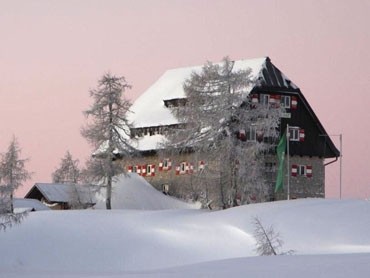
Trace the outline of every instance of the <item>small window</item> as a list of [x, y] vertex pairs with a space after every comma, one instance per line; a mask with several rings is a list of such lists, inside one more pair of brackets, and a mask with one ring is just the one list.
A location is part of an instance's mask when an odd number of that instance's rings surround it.
[[282, 95], [281, 98], [281, 107], [286, 108], [290, 108], [291, 106], [291, 98], [290, 96], [286, 96]]
[[270, 96], [271, 95], [265, 94], [261, 94], [260, 97], [260, 103], [265, 106], [269, 106]]
[[289, 127], [289, 140], [292, 141], [300, 141], [300, 131], [299, 127]]
[[306, 176], [306, 165], [299, 165], [298, 168], [298, 175], [302, 176]]
[[187, 163], [186, 162], [182, 162], [180, 165], [180, 173], [186, 173], [187, 169]]
[[257, 129], [255, 125], [251, 125], [253, 126], [250, 126], [248, 136], [248, 141], [257, 141]]
[[145, 174], [147, 176], [155, 176], [155, 165], [153, 164], [147, 164], [145, 170], [146, 168], [146, 173], [142, 173]]
[[276, 163], [274, 162], [266, 162], [265, 165], [265, 172], [270, 173], [275, 172], [276, 170]]

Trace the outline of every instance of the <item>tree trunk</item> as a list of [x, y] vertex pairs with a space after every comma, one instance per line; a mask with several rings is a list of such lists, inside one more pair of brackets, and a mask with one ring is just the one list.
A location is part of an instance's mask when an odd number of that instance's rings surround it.
[[112, 177], [110, 176], [108, 176], [107, 188], [106, 197], [106, 208], [107, 210], [111, 210], [111, 203], [112, 187]]
[[10, 194], [10, 211], [13, 215], [14, 211], [13, 196], [13, 194]]

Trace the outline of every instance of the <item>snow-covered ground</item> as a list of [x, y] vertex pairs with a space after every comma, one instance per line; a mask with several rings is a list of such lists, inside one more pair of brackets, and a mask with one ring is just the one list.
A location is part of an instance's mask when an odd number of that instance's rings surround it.
[[[19, 225], [0, 233], [0, 277], [96, 277], [283, 277], [370, 277], [370, 202], [355, 200], [342, 200], [306, 199], [249, 205], [221, 211], [207, 211], [196, 209], [177, 208], [166, 196], [158, 195], [155, 203], [151, 199], [151, 194], [143, 194], [143, 199], [137, 198], [136, 202], [146, 203], [145, 209], [119, 209], [108, 211], [99, 209], [79, 211], [43, 211], [33, 212]], [[275, 230], [280, 233], [284, 241], [283, 251], [296, 250], [294, 255], [266, 257], [256, 256], [255, 247], [253, 219], [257, 215], [265, 226], [273, 225]], [[133, 189], [146, 191], [140, 179], [136, 179], [138, 185]], [[171, 209], [159, 210], [157, 205], [158, 201], [163, 209], [169, 205]], [[148, 204], [152, 204], [156, 210], [151, 210]]]

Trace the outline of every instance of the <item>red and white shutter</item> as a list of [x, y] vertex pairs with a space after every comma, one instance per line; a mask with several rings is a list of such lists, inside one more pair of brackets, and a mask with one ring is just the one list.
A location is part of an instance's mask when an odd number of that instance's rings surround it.
[[159, 166], [158, 170], [161, 171], [163, 170], [163, 163], [162, 160], [159, 164]]
[[136, 166], [137, 170], [137, 174], [141, 175], [141, 166], [139, 165]]
[[239, 136], [238, 136], [240, 140], [245, 141], [246, 141], [246, 131], [243, 129], [242, 128], [239, 132]]
[[141, 168], [141, 172], [142, 176], [146, 176], [147, 172], [147, 165], [142, 165]]
[[150, 174], [150, 176], [155, 176], [155, 165], [153, 164], [151, 165], [150, 166], [150, 173], [147, 174]]
[[185, 166], [185, 172], [183, 173], [188, 174], [189, 172], [189, 167], [190, 169], [189, 164], [190, 163], [184, 162]]
[[293, 164], [291, 168], [291, 176], [296, 177], [298, 173], [298, 165]]
[[273, 108], [277, 107], [278, 99], [277, 100], [277, 95], [270, 95], [269, 102], [270, 106]]
[[256, 138], [258, 142], [262, 142], [263, 140], [264, 134], [263, 130], [257, 130], [256, 133]]
[[194, 173], [194, 165], [191, 163], [189, 163], [188, 167], [189, 165], [189, 172], [190, 174]]
[[203, 161], [199, 161], [198, 164], [198, 169], [201, 170], [199, 171], [204, 170], [205, 166], [205, 162]]
[[293, 110], [297, 109], [298, 101], [296, 96], [292, 96], [291, 99], [291, 109], [295, 109]]
[[281, 95], [275, 95], [275, 99], [276, 103], [275, 101], [275, 107], [278, 108], [280, 107], [281, 99]]
[[175, 171], [176, 171], [176, 175], [180, 175], [180, 171], [181, 167], [180, 166], [176, 166]]
[[258, 103], [258, 95], [257, 94], [253, 94], [251, 97], [252, 106], [253, 105], [259, 104]]
[[128, 166], [127, 169], [128, 172], [131, 173], [133, 172], [133, 166]]
[[305, 140], [305, 133], [304, 129], [300, 129], [299, 132], [299, 141], [302, 142]]
[[307, 165], [306, 168], [306, 176], [309, 178], [313, 177], [312, 176], [312, 166], [311, 165]]

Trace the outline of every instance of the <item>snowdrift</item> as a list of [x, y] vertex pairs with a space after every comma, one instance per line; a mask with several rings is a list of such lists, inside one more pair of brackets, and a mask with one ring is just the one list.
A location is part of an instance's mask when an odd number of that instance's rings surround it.
[[[112, 209], [127, 209], [150, 210], [177, 209], [197, 209], [201, 207], [200, 203], [195, 204], [187, 203], [178, 199], [165, 195], [154, 188], [142, 177], [134, 173], [129, 173], [125, 176], [121, 175], [115, 178], [112, 187], [113, 187], [112, 194]], [[96, 196], [97, 203], [94, 208], [101, 209], [105, 209], [105, 188], [102, 188], [100, 192]]]
[[[370, 203], [366, 201], [344, 201], [317, 199], [307, 199], [250, 205], [221, 211], [188, 210], [123, 210], [41, 211], [32, 213], [19, 225], [0, 233], [0, 277], [206, 277], [246, 277], [246, 273], [252, 277], [316, 277], [325, 273], [325, 277], [368, 277], [370, 270]], [[285, 243], [282, 250], [295, 250], [295, 256], [256, 257], [252, 220], [255, 215], [259, 217], [262, 223], [267, 226], [272, 225], [281, 235]]]

